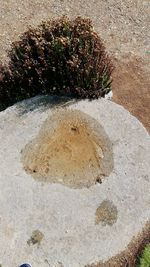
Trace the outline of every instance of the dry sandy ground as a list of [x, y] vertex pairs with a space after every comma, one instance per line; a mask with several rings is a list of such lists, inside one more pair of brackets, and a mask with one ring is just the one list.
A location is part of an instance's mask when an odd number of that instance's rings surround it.
[[128, 59], [123, 59], [120, 61], [116, 60], [116, 70], [114, 71], [113, 78], [113, 89], [114, 95], [113, 100], [119, 104], [123, 105], [128, 110], [142, 122], [150, 133], [150, 81], [148, 71], [146, 67], [146, 62], [143, 56], [143, 60], [142, 58], [133, 57]]
[[150, 107], [150, 45], [150, 33], [148, 27], [150, 23], [150, 4], [149, 0], [104, 0], [93, 0], [89, 1], [85, 0], [28, 0], [24, 1], [20, 0], [0, 0], [0, 58], [3, 62], [7, 56], [7, 51], [10, 47], [11, 42], [18, 39], [19, 34], [26, 30], [29, 25], [36, 26], [43, 20], [54, 17], [60, 16], [64, 14], [68, 16], [73, 17], [80, 15], [92, 18], [95, 28], [103, 39], [105, 40], [106, 46], [114, 58], [116, 69], [113, 75], [113, 87], [114, 95], [113, 100], [118, 103], [123, 105], [142, 122], [150, 132], [150, 121], [149, 117]]

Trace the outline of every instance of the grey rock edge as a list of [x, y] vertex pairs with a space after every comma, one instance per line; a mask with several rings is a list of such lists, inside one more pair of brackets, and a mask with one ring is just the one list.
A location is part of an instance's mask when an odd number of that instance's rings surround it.
[[[86, 100], [73, 103], [64, 104], [55, 99], [53, 106], [51, 98], [51, 104], [45, 105], [43, 97], [24, 101], [0, 113], [0, 232], [0, 260], [3, 267], [9, 266], [10, 267], [18, 266], [21, 262], [30, 262], [33, 266], [40, 267], [56, 266], [71, 267], [80, 267], [100, 261], [105, 262], [125, 249], [132, 239], [135, 236], [140, 232], [150, 218], [150, 138], [147, 132], [141, 123], [127, 111], [122, 107], [114, 103], [104, 99], [96, 100], [90, 102]], [[21, 151], [32, 139], [36, 137], [43, 123], [48, 117], [52, 115], [53, 110], [62, 105], [66, 105], [68, 109], [73, 109], [82, 111], [97, 120], [104, 129], [109, 137], [113, 145], [114, 164], [114, 168], [110, 175], [104, 179], [102, 184], [97, 183], [89, 188], [76, 189], [70, 188], [60, 184], [53, 184], [36, 181], [31, 175], [27, 174], [23, 168], [21, 160]], [[114, 223], [109, 224], [105, 224], [100, 221], [96, 223], [96, 212], [103, 203], [111, 204], [117, 212]], [[40, 242], [36, 242], [33, 236], [34, 231], [40, 235]], [[47, 98], [48, 103], [50, 99]], [[30, 243], [29, 240], [34, 241]]]

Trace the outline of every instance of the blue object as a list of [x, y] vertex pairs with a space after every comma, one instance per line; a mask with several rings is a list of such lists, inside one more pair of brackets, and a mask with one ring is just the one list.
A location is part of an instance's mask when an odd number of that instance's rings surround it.
[[20, 267], [33, 267], [29, 264], [25, 263], [19, 266]]

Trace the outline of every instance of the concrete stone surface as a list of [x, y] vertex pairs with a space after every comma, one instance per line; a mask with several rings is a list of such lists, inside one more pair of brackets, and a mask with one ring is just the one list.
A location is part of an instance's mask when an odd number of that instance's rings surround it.
[[[4, 267], [16, 267], [23, 262], [28, 262], [37, 267], [59, 266], [66, 267], [83, 267], [98, 262], [105, 262], [125, 249], [130, 242], [142, 229], [150, 218], [150, 137], [141, 123], [122, 107], [110, 101], [103, 99], [91, 101], [86, 100], [77, 102], [69, 100], [47, 97], [37, 97], [17, 104], [0, 113], [0, 240], [0, 264]], [[69, 183], [54, 178], [54, 173], [48, 172], [51, 179], [42, 178], [42, 171], [40, 172], [41, 178], [37, 179], [32, 172], [26, 171], [23, 160], [23, 154], [27, 146], [33, 144], [41, 148], [33, 155], [40, 158], [39, 151], [43, 153], [42, 161], [45, 154], [43, 144], [39, 145], [38, 137], [47, 121], [49, 125], [45, 131], [51, 130], [51, 119], [56, 112], [63, 112], [67, 111], [80, 112], [91, 119], [90, 131], [100, 127], [105, 135], [111, 144], [112, 150], [113, 164], [108, 174], [103, 177], [97, 178], [97, 172], [90, 173], [93, 183], [75, 187], [73, 181]], [[98, 149], [94, 147], [92, 143], [88, 143], [92, 152], [99, 154], [100, 168], [105, 156], [105, 143]], [[63, 162], [61, 155], [65, 155], [65, 164], [71, 160], [67, 155], [73, 155], [74, 150], [63, 153], [60, 149], [59, 161]], [[75, 135], [83, 131], [82, 127], [77, 130], [77, 126], [74, 120], [73, 131]], [[74, 168], [74, 179], [82, 174], [82, 170]], [[57, 142], [57, 130], [53, 123], [55, 140]], [[85, 171], [89, 158], [85, 157], [86, 164], [81, 164]], [[46, 160], [47, 164], [51, 164], [52, 155]], [[75, 144], [80, 138], [73, 136]], [[63, 139], [59, 137], [60, 142], [64, 142], [62, 148], [66, 144]], [[78, 164], [77, 156], [71, 158]], [[82, 161], [85, 154], [78, 154]], [[87, 131], [83, 137], [89, 136]], [[53, 134], [49, 140], [52, 142]], [[81, 152], [85, 152], [83, 146]], [[68, 173], [66, 179], [70, 179]], [[105, 140], [100, 137], [100, 141]], [[56, 154], [54, 154], [56, 164]]]

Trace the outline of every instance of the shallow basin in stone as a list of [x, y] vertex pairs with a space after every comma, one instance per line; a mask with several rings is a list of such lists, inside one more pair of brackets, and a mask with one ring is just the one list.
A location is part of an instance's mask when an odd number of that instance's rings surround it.
[[57, 111], [53, 112], [43, 124], [39, 133], [36, 138], [26, 145], [22, 152], [22, 159], [25, 170], [38, 180], [54, 183], [60, 183], [75, 188], [88, 187], [96, 183], [97, 181], [102, 182], [105, 176], [108, 176], [113, 169], [113, 154], [111, 141], [109, 139], [102, 126], [98, 122], [88, 115], [80, 111], [69, 110], [65, 109], [58, 109]]

